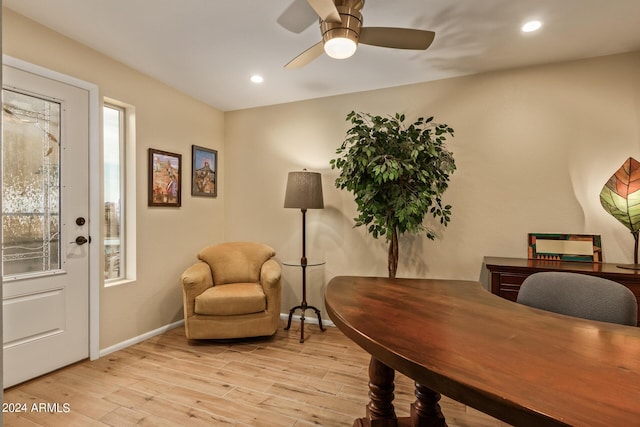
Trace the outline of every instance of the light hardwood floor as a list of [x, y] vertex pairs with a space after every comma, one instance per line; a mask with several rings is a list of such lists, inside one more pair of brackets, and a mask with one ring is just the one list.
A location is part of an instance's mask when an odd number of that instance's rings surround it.
[[[299, 344], [299, 324], [294, 323], [290, 331], [279, 330], [273, 338], [231, 343], [202, 342], [196, 345], [188, 345], [181, 327], [94, 361], [84, 361], [7, 390], [4, 395], [5, 409], [19, 409], [7, 405], [18, 404], [27, 411], [3, 413], [5, 426], [246, 426], [351, 426], [355, 418], [363, 417], [368, 399], [367, 372], [369, 356], [334, 327], [322, 333], [316, 325], [305, 325], [305, 344]], [[443, 396], [441, 405], [450, 427], [482, 427], [507, 425]], [[395, 405], [398, 416], [408, 416], [409, 404], [414, 400], [412, 381], [399, 374], [396, 379]]]

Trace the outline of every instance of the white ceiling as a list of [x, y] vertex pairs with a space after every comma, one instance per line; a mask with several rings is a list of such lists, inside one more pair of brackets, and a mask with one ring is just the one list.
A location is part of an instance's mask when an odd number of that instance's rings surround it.
[[[303, 0], [3, 0], [5, 6], [211, 105], [226, 111], [401, 85], [493, 70], [640, 50], [640, 0], [367, 0], [363, 10], [364, 26], [389, 26], [428, 29], [436, 32], [435, 41], [427, 51], [406, 51], [361, 45], [353, 58], [337, 60], [323, 56], [302, 69], [286, 70], [282, 67], [296, 55], [321, 40], [317, 21], [300, 33], [291, 32], [279, 24], [278, 20], [294, 2], [301, 7], [301, 17], [311, 10]], [[520, 34], [520, 26], [529, 19], [541, 19], [545, 25], [537, 34]], [[265, 82], [257, 86], [248, 80], [254, 72], [263, 75]]]

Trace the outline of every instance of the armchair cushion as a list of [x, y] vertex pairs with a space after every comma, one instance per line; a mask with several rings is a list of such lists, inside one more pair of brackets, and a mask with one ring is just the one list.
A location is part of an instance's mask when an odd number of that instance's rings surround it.
[[214, 285], [219, 285], [229, 283], [256, 282], [260, 282], [260, 273], [262, 265], [268, 260], [275, 255], [273, 249], [265, 245], [257, 245], [254, 243], [244, 243], [241, 242], [232, 244], [215, 245], [204, 248], [197, 255], [198, 259], [208, 263], [212, 271]]
[[239, 315], [263, 312], [266, 308], [266, 298], [261, 285], [257, 283], [235, 283], [211, 287], [195, 298], [195, 313], [202, 315], [224, 316], [233, 315]]

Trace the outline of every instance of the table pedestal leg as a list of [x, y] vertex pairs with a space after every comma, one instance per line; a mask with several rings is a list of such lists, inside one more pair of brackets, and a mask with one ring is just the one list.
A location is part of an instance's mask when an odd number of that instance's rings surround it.
[[395, 371], [376, 359], [372, 357], [369, 366], [369, 393], [370, 401], [366, 408], [366, 417], [355, 421], [352, 427], [447, 427], [446, 421], [439, 404], [440, 394], [416, 382], [416, 400], [411, 406], [411, 417], [397, 419], [393, 403], [394, 395], [394, 385]]
[[369, 393], [370, 401], [366, 408], [366, 418], [356, 420], [353, 425], [355, 427], [365, 426], [376, 427], [394, 427], [398, 426], [398, 422], [393, 405], [394, 393], [394, 385], [395, 371], [372, 357], [369, 366]]
[[411, 418], [413, 427], [447, 427], [445, 418], [438, 403], [441, 397], [440, 393], [438, 393], [420, 384], [415, 383], [416, 388], [415, 393], [417, 399], [411, 406]]
[[[395, 371], [374, 358], [371, 358], [369, 369], [369, 375], [370, 379], [369, 386], [369, 393], [370, 401], [367, 407], [367, 418], [371, 420], [396, 420], [396, 416], [393, 404], [395, 384], [394, 386]], [[379, 424], [382, 425], [394, 425], [398, 423], [388, 424]]]

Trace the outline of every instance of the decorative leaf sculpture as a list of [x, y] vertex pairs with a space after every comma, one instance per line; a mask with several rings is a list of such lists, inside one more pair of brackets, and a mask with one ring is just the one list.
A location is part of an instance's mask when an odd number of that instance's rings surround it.
[[638, 233], [640, 230], [640, 162], [630, 157], [624, 163], [607, 182], [600, 193], [600, 201], [605, 210], [628, 228], [633, 233]]

